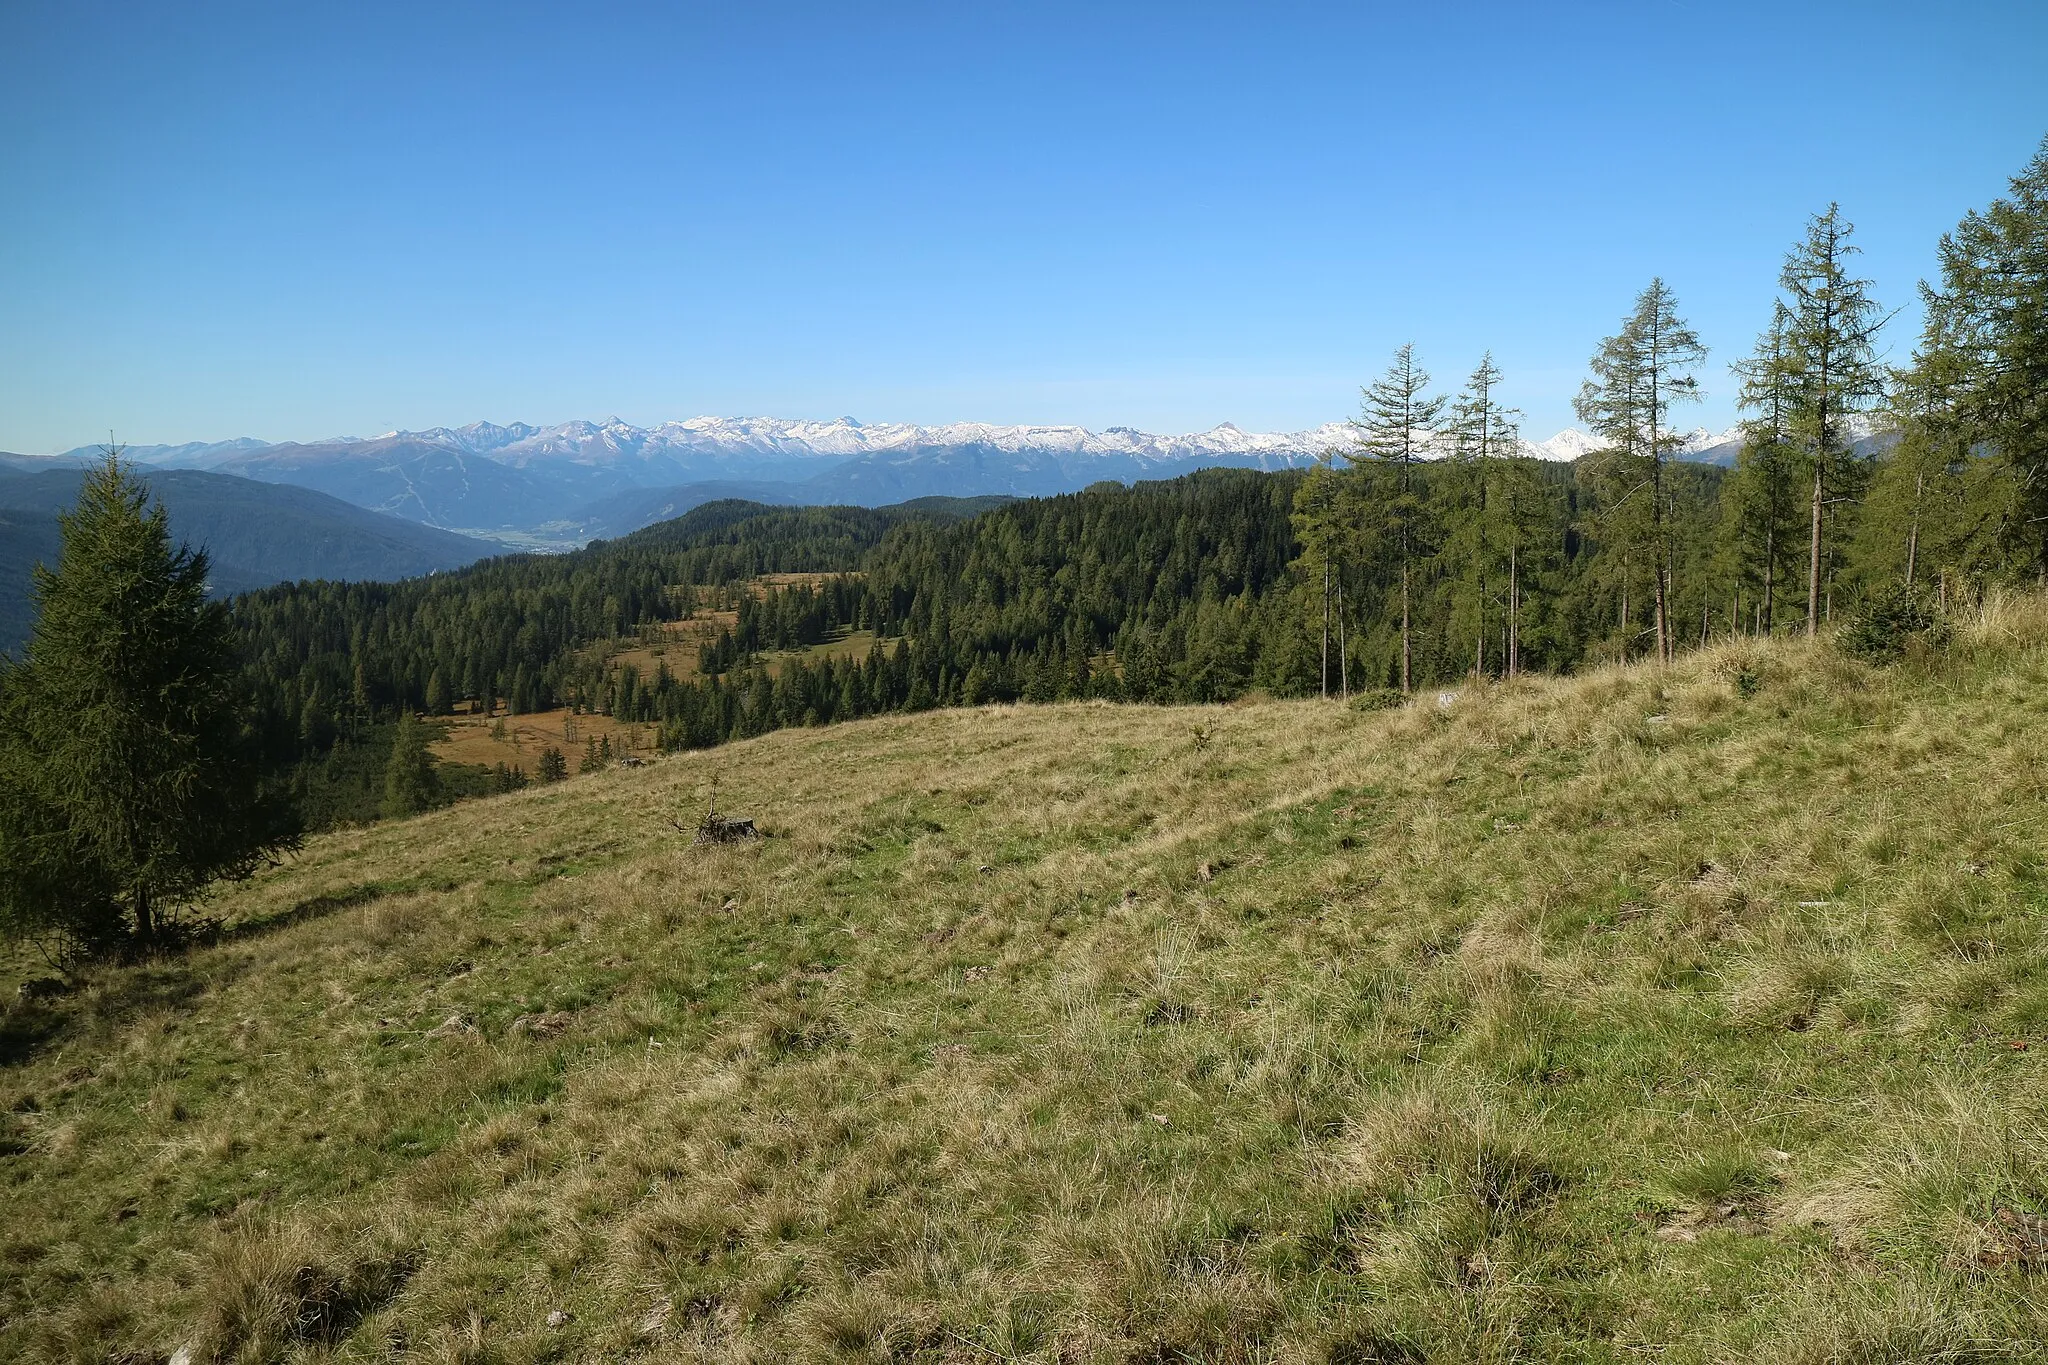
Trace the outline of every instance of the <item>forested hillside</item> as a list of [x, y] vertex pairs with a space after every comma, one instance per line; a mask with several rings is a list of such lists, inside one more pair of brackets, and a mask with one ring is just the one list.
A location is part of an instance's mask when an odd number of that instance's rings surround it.
[[770, 508], [727, 501], [700, 507], [685, 517], [564, 556], [502, 556], [451, 574], [396, 583], [301, 582], [247, 594], [234, 603], [267, 750], [278, 768], [300, 765], [401, 712], [444, 713], [463, 698], [502, 699], [515, 713], [543, 709], [574, 693], [581, 647], [690, 612], [690, 586], [741, 583], [770, 572], [848, 571], [894, 526], [909, 518], [957, 518], [989, 505], [981, 500], [937, 499], [898, 508]]
[[[350, 714], [445, 708], [462, 698], [504, 697], [515, 712], [573, 703], [610, 713], [624, 696], [633, 718], [664, 722], [672, 745], [703, 745], [780, 726], [948, 704], [1101, 696], [1142, 701], [1225, 700], [1253, 687], [1295, 696], [1322, 686], [1318, 582], [1300, 570], [1305, 551], [1296, 506], [1304, 475], [1217, 470], [1169, 481], [1017, 502], [951, 523], [895, 509], [776, 509], [726, 502], [572, 556], [503, 559], [430, 582], [396, 585], [295, 585], [244, 598], [238, 607], [280, 730], [318, 742]], [[1596, 506], [1575, 468], [1517, 459], [1513, 465], [1541, 492], [1546, 550], [1525, 563], [1519, 640], [1524, 666], [1560, 670], [1631, 651], [1623, 623], [1638, 615], [1584, 522]], [[595, 671], [582, 646], [692, 611], [684, 586], [737, 589], [762, 573], [845, 573], [847, 582], [733, 593], [739, 616], [695, 679]], [[1385, 615], [1386, 580], [1363, 565], [1344, 565], [1343, 658], [1332, 657], [1331, 689], [1398, 683], [1398, 621]], [[1422, 679], [1454, 678], [1470, 670], [1476, 642], [1464, 627], [1468, 586], [1449, 557], [1436, 557], [1414, 576], [1414, 611]], [[1679, 513], [1708, 543], [1722, 471], [1690, 465], [1674, 473]], [[875, 631], [879, 644], [868, 657], [786, 661], [770, 671], [761, 655], [852, 629]], [[1417, 467], [1411, 478], [1423, 497], [1453, 501], [1467, 472], [1447, 463]], [[1698, 573], [1682, 575], [1676, 601], [1698, 613], [1721, 588], [1702, 555]], [[1495, 667], [1505, 617], [1482, 621]]]

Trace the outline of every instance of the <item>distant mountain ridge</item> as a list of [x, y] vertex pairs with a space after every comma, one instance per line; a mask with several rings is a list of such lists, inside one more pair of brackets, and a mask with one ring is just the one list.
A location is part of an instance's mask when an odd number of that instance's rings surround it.
[[[1335, 421], [1295, 432], [1257, 433], [1225, 423], [1206, 431], [1167, 436], [1119, 426], [1097, 431], [1076, 425], [864, 423], [848, 416], [832, 420], [704, 416], [641, 428], [617, 418], [542, 426], [488, 422], [305, 443], [268, 443], [248, 436], [221, 442], [129, 447], [129, 457], [156, 468], [200, 468], [262, 481], [305, 486], [375, 511], [521, 548], [566, 549], [595, 537], [617, 536], [715, 499], [739, 496], [767, 503], [883, 505], [923, 496], [1040, 496], [1074, 491], [1096, 482], [1170, 478], [1208, 466], [1295, 468], [1357, 444], [1356, 427]], [[1684, 436], [1683, 457], [1729, 466], [1741, 446], [1740, 428], [1714, 432], [1701, 428]], [[1548, 460], [1575, 460], [1598, 448], [1598, 439], [1574, 428], [1540, 441], [1523, 441], [1523, 453]], [[53, 457], [0, 457], [18, 470], [97, 458], [99, 447], [84, 447]]]
[[[594, 536], [629, 532], [638, 514], [655, 519], [734, 493], [773, 503], [882, 505], [925, 496], [1045, 495], [1075, 490], [1106, 479], [1168, 478], [1216, 464], [1275, 469], [1301, 465], [1352, 439], [1344, 422], [1295, 433], [1248, 433], [1228, 423], [1202, 433], [1162, 436], [1120, 427], [1097, 433], [1078, 426], [864, 424], [850, 417], [830, 421], [702, 417], [640, 429], [616, 418], [541, 426], [487, 422], [308, 443], [267, 443], [248, 437], [215, 443], [130, 447], [129, 457], [157, 468], [201, 468], [258, 480], [310, 487], [372, 510], [517, 546], [567, 548]], [[99, 447], [80, 447], [45, 463], [78, 463], [97, 457]]]
[[[153, 496], [165, 505], [174, 538], [210, 552], [209, 589], [216, 597], [301, 578], [387, 581], [458, 568], [497, 552], [495, 545], [376, 513], [310, 489], [262, 483], [195, 469], [151, 470], [141, 475]], [[33, 616], [30, 599], [31, 569], [38, 562], [54, 567], [60, 544], [57, 515], [75, 505], [83, 470], [73, 465], [0, 478], [0, 650], [15, 651], [27, 637]]]

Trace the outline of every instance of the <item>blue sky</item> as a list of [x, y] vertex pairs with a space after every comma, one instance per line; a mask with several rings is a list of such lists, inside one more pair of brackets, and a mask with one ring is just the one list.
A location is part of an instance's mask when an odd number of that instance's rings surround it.
[[[1358, 389], [1406, 339], [1448, 387], [1491, 347], [1534, 436], [1566, 426], [1585, 358], [1652, 274], [1663, 274], [1713, 351], [1697, 421], [1719, 427], [1734, 417], [1726, 370], [1766, 320], [1779, 262], [1806, 215], [1838, 199], [1854, 222], [1881, 302], [1908, 306], [1943, 229], [2002, 190], [2048, 129], [2048, 4], [1802, 4], [1088, 5], [130, 5], [12, 0], [0, 7], [0, 449], [45, 451], [98, 440], [301, 439], [476, 421], [753, 415], [1136, 425], [1150, 430], [1291, 429], [1352, 414]], [[1901, 358], [1912, 344], [1910, 309], [1892, 340]]]

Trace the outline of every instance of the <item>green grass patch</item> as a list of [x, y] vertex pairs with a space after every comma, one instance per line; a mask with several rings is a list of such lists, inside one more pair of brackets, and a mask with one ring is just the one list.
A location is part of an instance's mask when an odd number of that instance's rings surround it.
[[[313, 841], [302, 857], [218, 898], [222, 941], [0, 1011], [0, 1358], [252, 1361], [734, 1359], [1499, 1361], [2040, 1359], [2048, 1318], [2048, 943], [2042, 938], [2048, 797], [2036, 736], [2048, 606], [2013, 603], [1937, 657], [1879, 670], [1805, 644], [1711, 652], [1675, 666], [1464, 690], [1455, 705], [1360, 711], [1318, 701], [1223, 708], [1018, 707], [892, 717], [663, 760]], [[696, 848], [664, 816], [704, 805], [715, 772], [720, 808], [763, 820], [774, 839]]]

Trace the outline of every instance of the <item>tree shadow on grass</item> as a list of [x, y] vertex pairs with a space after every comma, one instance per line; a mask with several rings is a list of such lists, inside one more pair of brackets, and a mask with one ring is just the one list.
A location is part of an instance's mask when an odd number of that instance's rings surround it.
[[368, 904], [391, 894], [395, 888], [372, 882], [335, 894], [310, 898], [271, 915], [243, 920], [218, 928], [209, 939], [214, 943], [235, 943], [265, 935], [302, 923]]
[[179, 1008], [196, 999], [219, 974], [197, 975], [181, 956], [119, 968], [105, 977], [85, 981], [75, 992], [65, 996], [14, 1001], [0, 1008], [0, 1069], [26, 1064], [42, 1051], [74, 1037], [101, 1031], [150, 1011]]
[[124, 965], [105, 965], [86, 974], [73, 988], [57, 995], [28, 997], [0, 1003], [0, 1069], [24, 1065], [41, 1052], [71, 1038], [113, 1028], [142, 1015], [187, 1007], [208, 989], [240, 973], [242, 963], [214, 958], [201, 965], [193, 955], [204, 948], [239, 943], [375, 901], [390, 892], [388, 887], [372, 882], [340, 893], [310, 898], [271, 915], [227, 925], [195, 925], [152, 956]]

